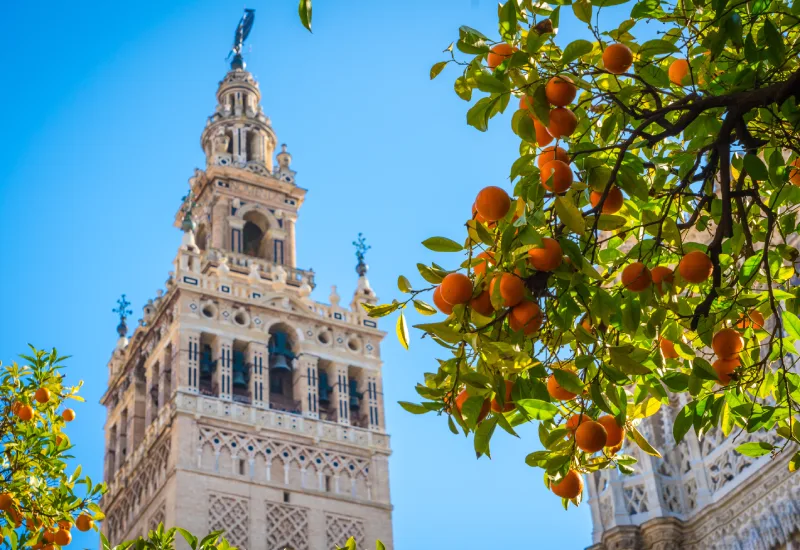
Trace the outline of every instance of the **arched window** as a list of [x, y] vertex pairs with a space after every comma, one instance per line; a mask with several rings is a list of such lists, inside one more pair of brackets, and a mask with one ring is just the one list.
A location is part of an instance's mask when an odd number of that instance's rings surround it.
[[197, 246], [200, 250], [205, 250], [207, 245], [207, 230], [205, 225], [202, 224], [198, 227], [195, 238], [195, 242]]
[[244, 254], [268, 260], [272, 259], [269, 243], [266, 234], [269, 228], [269, 225], [265, 216], [258, 212], [247, 212], [244, 217], [245, 221], [242, 238], [242, 250]]
[[270, 330], [269, 353], [270, 408], [291, 412], [300, 412], [300, 404], [295, 399], [293, 384], [294, 380], [293, 361], [296, 357], [295, 344], [290, 335], [292, 330], [288, 327], [277, 325]]

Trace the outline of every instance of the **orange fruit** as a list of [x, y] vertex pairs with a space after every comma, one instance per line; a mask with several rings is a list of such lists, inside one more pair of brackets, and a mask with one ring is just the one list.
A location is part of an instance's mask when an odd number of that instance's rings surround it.
[[669, 80], [674, 84], [682, 87], [690, 84], [691, 82], [689, 78], [690, 70], [689, 62], [685, 59], [676, 59], [670, 65], [668, 71]]
[[[624, 198], [620, 189], [616, 186], [612, 186], [603, 204], [602, 213], [607, 214], [613, 214], [619, 211], [622, 207], [624, 203]], [[602, 196], [602, 192], [592, 191], [590, 194], [590, 202], [594, 208], [598, 205]]]
[[65, 520], [61, 520], [57, 522], [59, 529], [64, 530], [70, 530], [72, 527], [72, 522]]
[[[490, 403], [487, 397], [483, 403], [477, 419], [475, 423], [480, 423], [488, 415], [490, 408]], [[456, 399], [456, 405], [458, 410], [461, 414], [463, 405], [469, 397], [469, 396], [466, 390], [462, 390], [459, 394]]]
[[475, 204], [478, 213], [486, 220], [490, 222], [496, 221], [502, 219], [507, 213], [511, 206], [511, 200], [507, 193], [501, 188], [494, 186], [488, 186], [479, 192], [476, 199]]
[[544, 165], [553, 160], [558, 160], [566, 164], [570, 164], [570, 158], [566, 150], [558, 146], [551, 146], [543, 149], [537, 159], [537, 166], [541, 169]]
[[523, 280], [514, 274], [508, 273], [501, 273], [495, 275], [490, 284], [490, 293], [494, 295], [495, 289], [495, 285], [499, 282], [499, 293], [503, 300], [503, 307], [511, 307], [515, 306], [521, 302], [525, 295], [525, 285]]
[[535, 270], [548, 272], [552, 271], [559, 267], [563, 260], [563, 252], [559, 243], [554, 239], [545, 236], [542, 240], [542, 246], [534, 248], [528, 250], [528, 262]]
[[450, 305], [465, 304], [470, 301], [473, 291], [473, 286], [471, 280], [465, 275], [461, 273], [451, 273], [446, 275], [439, 286], [441, 298]]
[[606, 446], [607, 436], [607, 432], [603, 425], [595, 421], [590, 420], [580, 424], [575, 433], [575, 440], [578, 447], [585, 452], [592, 453], [599, 451]]
[[577, 94], [577, 88], [569, 77], [564, 75], [560, 75], [551, 78], [545, 86], [545, 94], [549, 102], [556, 107], [563, 107], [573, 102]]
[[54, 541], [57, 545], [61, 546], [65, 546], [70, 544], [72, 537], [70, 531], [63, 529], [59, 529], [55, 534]]
[[551, 374], [547, 381], [547, 389], [550, 396], [557, 400], [566, 401], [570, 400], [576, 397], [577, 394], [575, 394], [565, 389], [559, 385], [556, 379], [554, 374]]
[[447, 315], [451, 314], [453, 310], [453, 306], [444, 300], [441, 295], [441, 286], [437, 286], [433, 293], [433, 300], [434, 304], [437, 308], [441, 312]]
[[713, 266], [709, 257], [702, 251], [696, 250], [688, 253], [680, 260], [678, 267], [678, 272], [684, 280], [690, 283], [701, 283], [707, 280], [711, 275], [713, 270]]
[[659, 346], [661, 350], [663, 357], [667, 359], [676, 359], [680, 357], [675, 348], [674, 343], [670, 341], [663, 338], [659, 338]]
[[520, 96], [519, 105], [520, 110], [528, 111], [532, 110], [533, 102], [533, 98], [528, 97], [527, 95]]
[[553, 493], [562, 498], [571, 499], [577, 498], [583, 491], [583, 480], [580, 474], [576, 470], [571, 470], [558, 482], [550, 483], [550, 487]]
[[536, 302], [530, 301], [525, 301], [512, 308], [509, 317], [509, 325], [512, 330], [517, 331], [523, 330], [526, 335], [532, 334], [539, 331], [543, 322], [543, 314], [540, 307]]
[[652, 280], [650, 271], [642, 262], [633, 262], [624, 268], [621, 278], [624, 287], [633, 292], [641, 292], [650, 287]]
[[588, 316], [585, 316], [580, 322], [580, 326], [584, 328], [587, 332], [592, 333], [594, 332], [594, 329]]
[[755, 329], [761, 330], [764, 326], [765, 320], [764, 316], [759, 311], [755, 310], [751, 310], [748, 314], [742, 316], [740, 320], [737, 324], [737, 327], [741, 329], [745, 329], [751, 326]]
[[92, 519], [89, 515], [81, 513], [76, 520], [76, 526], [79, 531], [85, 532], [91, 530], [93, 527], [94, 523]]
[[550, 111], [549, 118], [549, 122], [547, 128], [548, 133], [555, 138], [564, 138], [572, 135], [577, 127], [578, 121], [577, 117], [570, 109], [563, 107], [559, 107]]
[[712, 347], [716, 355], [721, 359], [735, 359], [744, 347], [744, 343], [740, 335], [736, 330], [729, 328], [724, 328], [715, 334], [712, 339]]
[[0, 510], [6, 511], [11, 507], [14, 501], [12, 496], [8, 493], [0, 493]]
[[[573, 174], [569, 166], [565, 163], [559, 160], [553, 160], [543, 165], [540, 173], [542, 186], [547, 190], [559, 194], [566, 192], [573, 183]], [[552, 176], [552, 182], [549, 181]]]
[[484, 260], [473, 266], [473, 272], [477, 275], [485, 275], [488, 265], [494, 264], [494, 255], [489, 252], [482, 252], [476, 256], [476, 259]]
[[538, 121], [539, 120], [534, 119], [534, 125], [536, 144], [541, 147], [549, 144], [554, 139], [552, 135], [548, 132], [547, 127]]
[[606, 431], [607, 437], [605, 446], [610, 447], [615, 447], [621, 444], [625, 436], [625, 432], [623, 428], [618, 425], [616, 419], [612, 416], [608, 415], [604, 415], [596, 421], [601, 424]]
[[604, 51], [602, 56], [603, 64], [606, 70], [613, 74], [620, 74], [624, 73], [632, 66], [633, 60], [633, 55], [630, 49], [622, 43], [615, 43], [608, 46]]
[[740, 365], [740, 361], [738, 357], [731, 359], [718, 359], [713, 362], [712, 367], [716, 373], [719, 380], [722, 385], [728, 385], [732, 380], [731, 375]]
[[43, 538], [45, 542], [50, 543], [54, 542], [54, 540], [55, 532], [50, 530], [51, 529], [46, 529], [43, 534]]
[[[513, 381], [505, 380], [505, 398], [503, 407], [502, 412], [509, 412], [514, 410], [515, 406], [511, 399], [511, 395], [514, 384]], [[500, 406], [496, 398], [493, 398], [491, 402], [491, 410], [498, 413], [501, 412]]]
[[17, 415], [20, 420], [25, 421], [30, 421], [33, 417], [34, 411], [30, 405], [23, 405], [18, 408]]
[[788, 168], [789, 182], [796, 186], [800, 186], [800, 157], [799, 157], [789, 164]]
[[589, 417], [582, 414], [575, 414], [568, 419], [565, 424], [565, 429], [569, 432], [568, 437], [573, 436], [575, 431], [582, 423], [590, 419]]
[[491, 303], [491, 296], [488, 290], [483, 290], [479, 295], [470, 301], [470, 306], [473, 310], [482, 315], [488, 317], [494, 315], [494, 309]]
[[21, 407], [23, 406], [23, 402], [16, 401], [12, 404], [11, 409], [12, 413], [16, 415]]
[[62, 417], [66, 422], [70, 422], [74, 420], [75, 418], [75, 414], [74, 410], [70, 409], [65, 409], [62, 413]]
[[663, 295], [662, 287], [662, 283], [666, 282], [670, 285], [672, 285], [674, 278], [674, 274], [673, 270], [665, 266], [657, 266], [651, 270], [651, 278], [656, 291], [659, 295]]
[[49, 401], [50, 397], [50, 391], [45, 388], [38, 388], [34, 395], [35, 400], [40, 403], [43, 404]]
[[492, 47], [487, 57], [487, 65], [490, 69], [494, 69], [502, 63], [507, 58], [513, 55], [516, 50], [517, 49], [506, 43], [499, 43]]

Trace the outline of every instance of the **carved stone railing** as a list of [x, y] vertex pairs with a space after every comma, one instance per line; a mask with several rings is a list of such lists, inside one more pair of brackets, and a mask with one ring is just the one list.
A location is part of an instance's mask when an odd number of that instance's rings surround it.
[[314, 289], [314, 272], [310, 270], [306, 270], [300, 269], [239, 253], [214, 249], [208, 249], [207, 256], [210, 261], [219, 262], [224, 258], [227, 258], [228, 267], [232, 270], [244, 274], [249, 274], [255, 264], [258, 268], [258, 273], [262, 279], [274, 281], [277, 268], [282, 268], [286, 274], [286, 284], [293, 286], [301, 286], [305, 281]]
[[389, 435], [379, 432], [320, 420], [299, 415], [251, 406], [223, 399], [182, 392], [178, 392], [175, 401], [177, 411], [230, 420], [258, 427], [289, 433], [294, 433], [317, 439], [344, 443], [379, 450], [389, 451]]

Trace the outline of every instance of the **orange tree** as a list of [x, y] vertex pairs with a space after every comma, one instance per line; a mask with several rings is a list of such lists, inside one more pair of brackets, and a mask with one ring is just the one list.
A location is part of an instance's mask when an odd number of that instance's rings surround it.
[[[800, 4], [782, 0], [556, 0], [555, 6], [529, 0], [509, 0], [498, 6], [498, 34], [460, 27], [457, 41], [445, 50], [449, 57], [431, 67], [431, 79], [447, 68], [458, 69], [453, 87], [460, 98], [470, 103], [466, 123], [483, 132], [496, 115], [513, 110], [510, 129], [520, 138], [519, 155], [510, 167], [509, 182], [481, 189], [460, 238], [431, 237], [422, 244], [443, 255], [439, 263], [416, 265], [425, 284], [418, 285], [401, 276], [397, 284], [408, 299], [366, 308], [373, 318], [398, 312], [397, 334], [404, 347], [409, 340], [405, 314], [411, 307], [424, 315], [445, 315], [416, 327], [443, 348], [444, 356], [416, 387], [422, 403], [401, 403], [409, 412], [442, 414], [453, 432], [473, 433], [476, 452], [487, 455], [497, 426], [513, 435], [518, 424], [537, 422], [543, 450], [529, 454], [526, 463], [545, 469], [545, 484], [567, 504], [580, 501], [583, 473], [611, 467], [630, 473], [636, 460], [619, 452], [626, 434], [647, 454], [660, 454], [639, 433], [636, 424], [670, 402], [670, 394], [685, 394], [672, 431], [677, 442], [692, 428], [699, 436], [710, 430], [777, 433], [776, 444], [752, 441], [736, 448], [751, 457], [779, 452], [800, 438], [796, 414], [800, 400], [800, 377], [793, 371], [800, 332], [797, 291], [790, 283], [795, 271], [800, 175], [798, 136]], [[558, 28], [566, 21], [592, 39], [555, 40]], [[300, 0], [300, 19], [310, 28], [310, 0]], [[788, 462], [793, 471], [800, 463], [800, 453]]]

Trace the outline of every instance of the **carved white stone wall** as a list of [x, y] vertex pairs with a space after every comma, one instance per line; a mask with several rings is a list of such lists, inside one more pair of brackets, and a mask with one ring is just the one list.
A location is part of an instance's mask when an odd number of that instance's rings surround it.
[[227, 495], [215, 494], [211, 493], [209, 497], [208, 520], [209, 531], [224, 531], [226, 538], [231, 545], [244, 550], [249, 549], [249, 542], [248, 537], [250, 525], [249, 508], [249, 503], [248, 499]]
[[364, 547], [365, 543], [365, 530], [363, 521], [359, 519], [350, 517], [343, 515], [327, 513], [325, 516], [326, 526], [326, 549], [331, 550], [335, 550], [337, 545], [342, 548], [351, 536], [355, 539], [358, 548]]
[[267, 531], [266, 550], [284, 550], [289, 547], [295, 550], [310, 550], [309, 541], [309, 512], [307, 508], [282, 504], [266, 503], [266, 527]]

